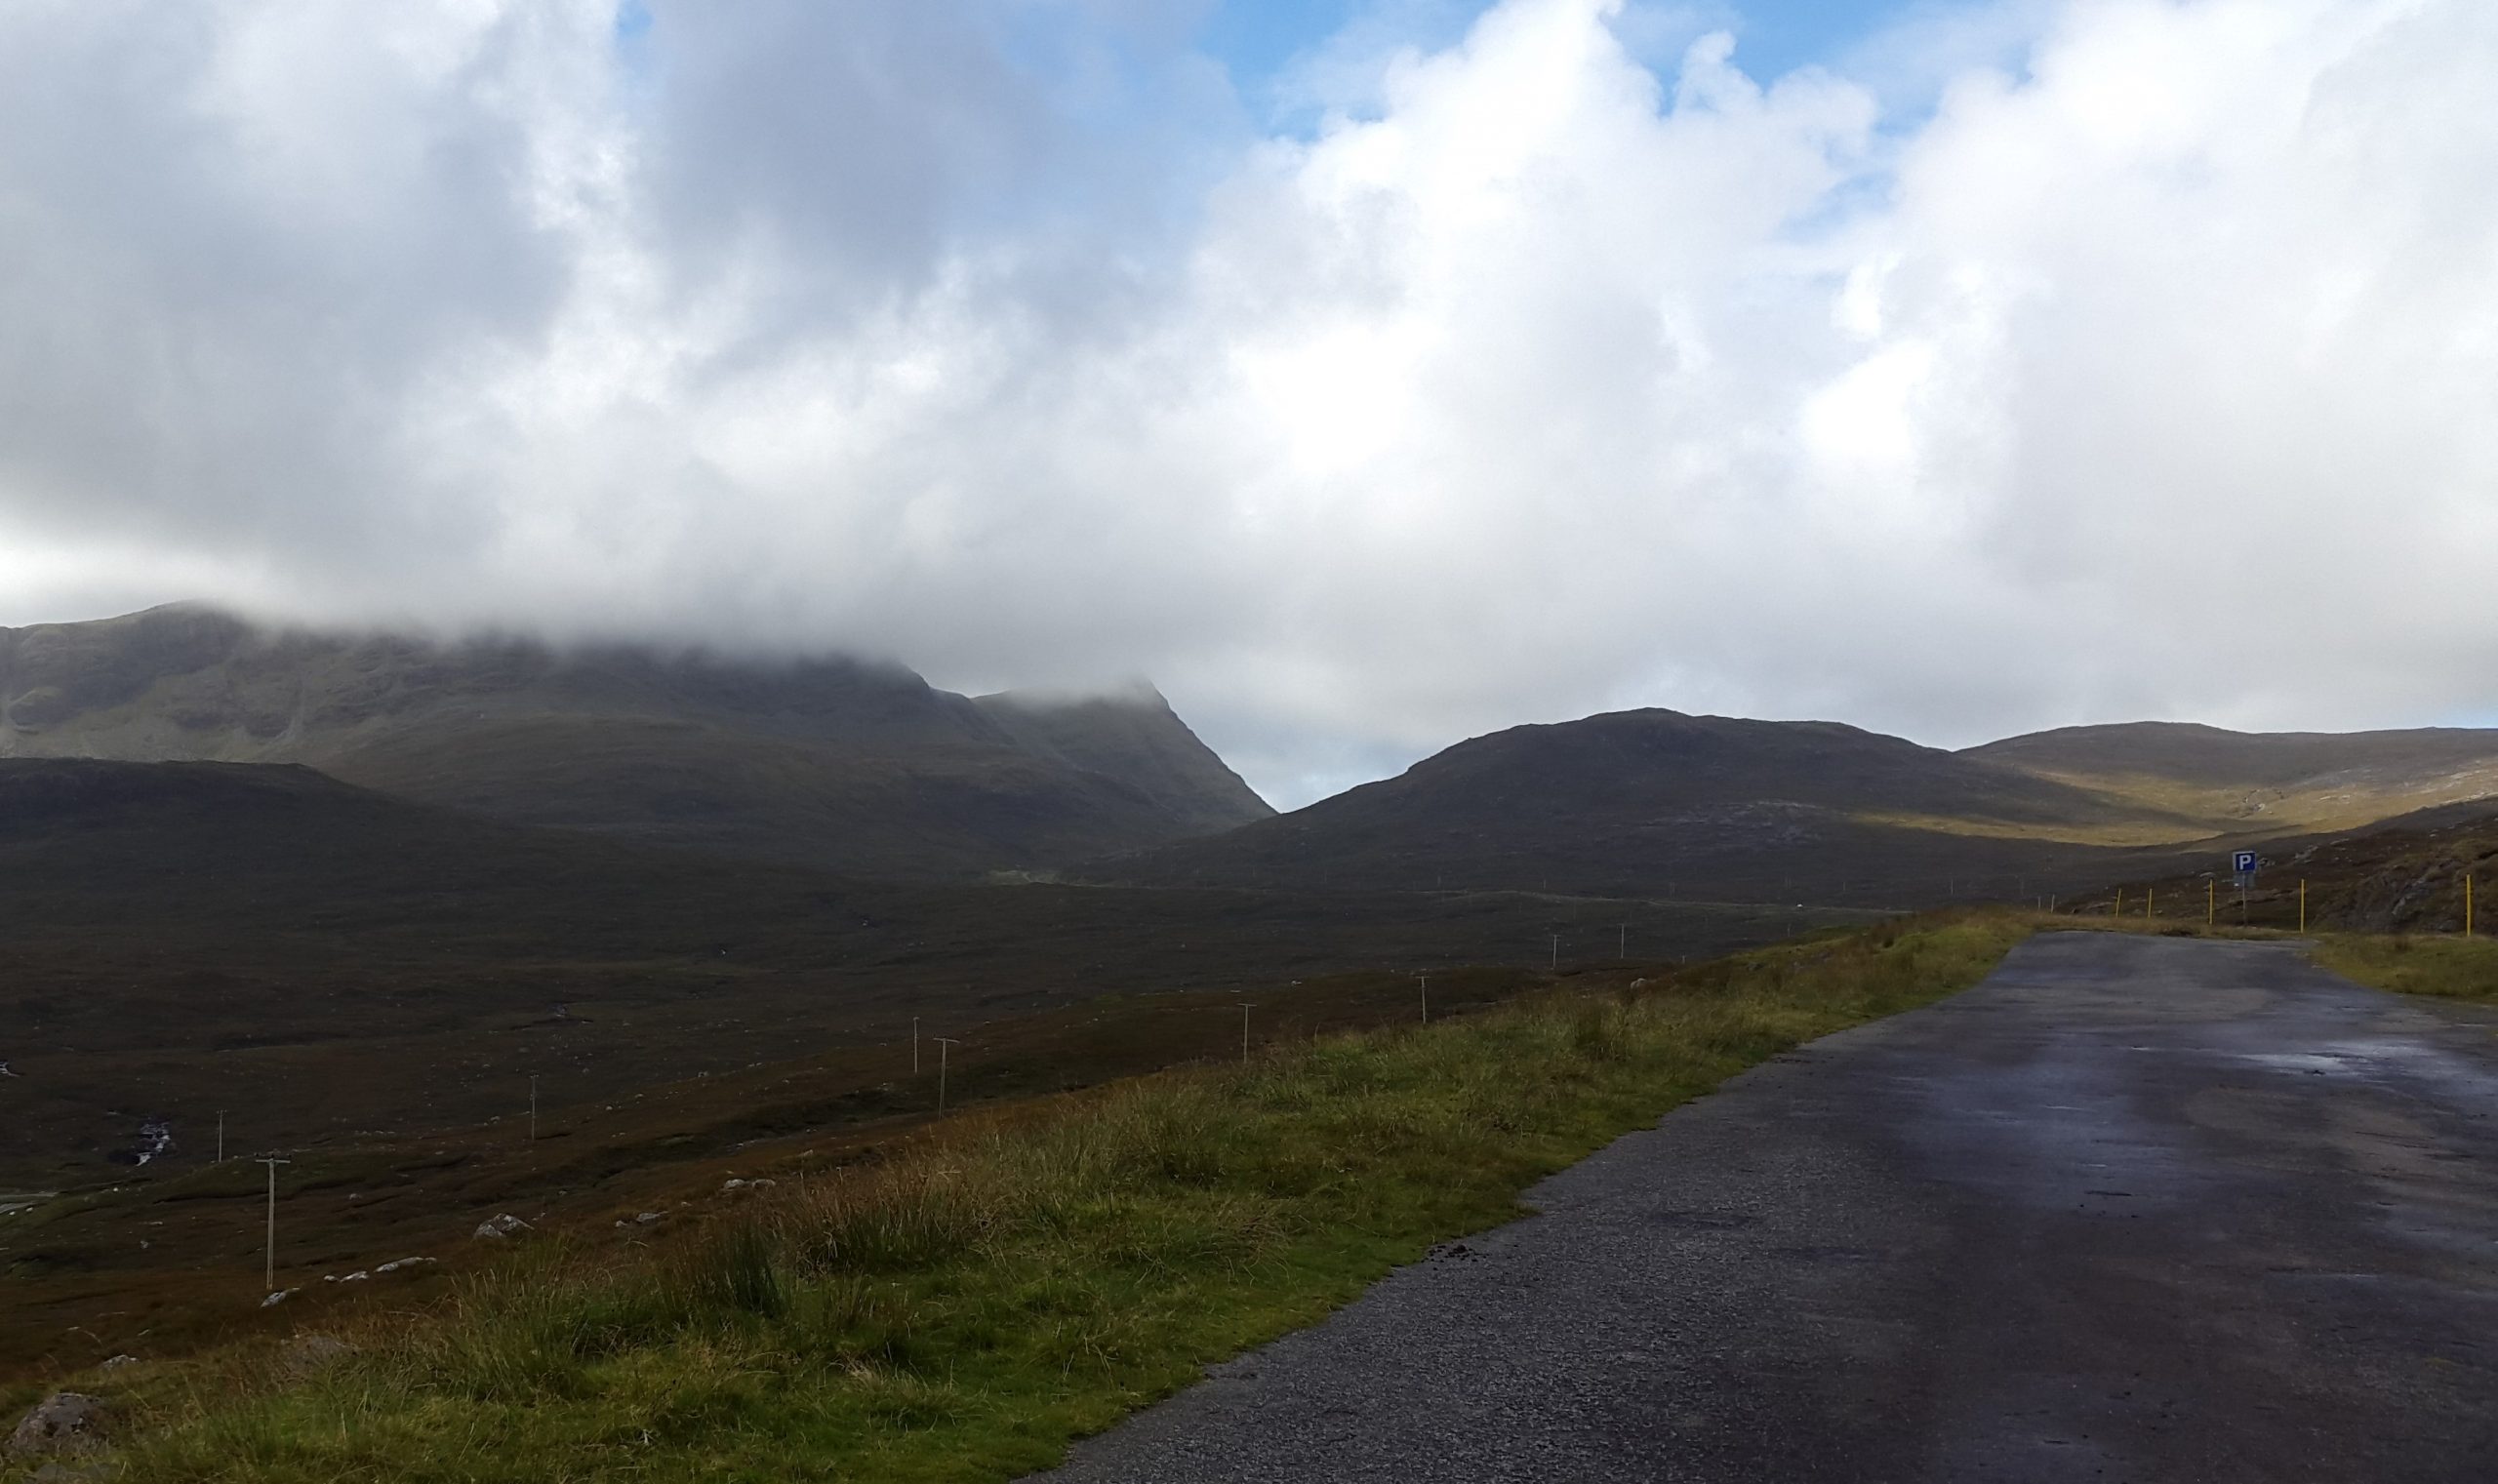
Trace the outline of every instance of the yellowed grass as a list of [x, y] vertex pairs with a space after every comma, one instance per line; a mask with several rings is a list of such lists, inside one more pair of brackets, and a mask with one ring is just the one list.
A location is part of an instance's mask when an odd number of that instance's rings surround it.
[[2121, 848], [2184, 843], [2212, 838], [2218, 831], [2196, 823], [2135, 821], [2102, 823], [2013, 822], [1907, 813], [1870, 812], [1853, 816], [1856, 822], [1966, 837], [2024, 840]]
[[[2221, 834], [2258, 835], [2267, 833], [2329, 831], [2357, 828], [2416, 810], [2498, 795], [2498, 766], [2464, 769], [2438, 780], [2411, 779], [2377, 786], [2361, 784], [2297, 789], [2196, 785], [2152, 776], [2127, 774], [2099, 775], [2032, 769], [2034, 776], [2097, 793], [2114, 804], [2178, 817], [2209, 827], [2203, 832], [2170, 837], [2183, 840]], [[2170, 843], [2147, 838], [2133, 843]]]

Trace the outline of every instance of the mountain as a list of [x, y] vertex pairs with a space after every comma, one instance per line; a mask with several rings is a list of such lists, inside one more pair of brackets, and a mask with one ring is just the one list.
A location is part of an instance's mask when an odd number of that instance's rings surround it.
[[1509, 730], [1460, 743], [1392, 778], [1229, 833], [1100, 862], [1085, 869], [1107, 880], [1240, 886], [1327, 885], [1357, 889], [1496, 888], [1876, 904], [1938, 900], [1987, 889], [2010, 896], [2088, 877], [2084, 862], [2204, 832], [2196, 822], [1996, 764], [1841, 725], [1753, 721], [1646, 709]]
[[1969, 749], [1962, 754], [2146, 807], [2196, 817], [2218, 830], [2255, 833], [2353, 829], [2409, 812], [2498, 795], [2498, 730], [2446, 728], [2333, 734], [2243, 734], [2196, 724], [2140, 723], [2062, 729], [2018, 737]]
[[213, 609], [180, 604], [109, 621], [0, 630], [0, 756], [305, 764], [343, 782], [514, 822], [560, 826], [858, 872], [947, 877], [1032, 867], [1176, 839], [1272, 814], [1150, 691], [1092, 701], [974, 700], [938, 690], [902, 666], [839, 659], [759, 662], [622, 646], [562, 650], [519, 640], [437, 644], [401, 636], [263, 628]]
[[1646, 709], [1509, 730], [1457, 744], [1392, 779], [1239, 829], [1092, 862], [1083, 870], [1105, 881], [1277, 887], [1288, 883], [1358, 890], [1466, 888], [1908, 906], [1966, 898], [2029, 899], [2202, 868], [2236, 848], [2298, 834], [2302, 844], [2427, 809], [2498, 796], [2498, 732], [2448, 731], [2255, 736], [2168, 724], [2069, 729], [1951, 752], [1831, 723], [1751, 721]]
[[1274, 814], [1209, 747], [1180, 744], [1179, 740], [1196, 741], [1158, 692], [1142, 683], [1115, 696], [1074, 697], [1009, 692], [976, 698], [976, 705], [1010, 738], [1033, 755], [1056, 758], [1076, 769], [1124, 782], [1146, 795], [1191, 834], [1211, 834]]

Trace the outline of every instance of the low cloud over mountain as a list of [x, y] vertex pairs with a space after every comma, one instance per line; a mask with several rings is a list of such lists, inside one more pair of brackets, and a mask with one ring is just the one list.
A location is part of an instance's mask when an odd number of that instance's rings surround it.
[[540, 0], [400, 9], [306, 0], [283, 5], [15, 7], [0, 27], [0, 623], [84, 618], [191, 595], [276, 613], [896, 657], [965, 692], [1149, 672], [1255, 783], [1287, 805], [1488, 728], [1632, 703], [1846, 720], [1947, 743], [2069, 721], [2183, 713], [2244, 725], [2397, 725], [2468, 715], [2493, 673], [2498, 262], [2498, 12], [2471, 0], [2207, 0], [1925, 8], [1825, 66], [1761, 77], [1712, 18], [1619, 0], [1512, 0], [1399, 47], [1392, 6], [1276, 84], [1244, 87], [1172, 7], [1067, 3], [641, 5]]

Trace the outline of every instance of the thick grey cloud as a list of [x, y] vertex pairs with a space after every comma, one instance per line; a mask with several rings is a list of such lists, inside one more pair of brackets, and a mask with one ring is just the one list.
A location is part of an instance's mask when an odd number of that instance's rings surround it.
[[1148, 674], [1286, 803], [1485, 728], [1630, 703], [1845, 718], [1944, 742], [2080, 719], [2177, 714], [2254, 725], [2391, 724], [2487, 714], [2498, 632], [2498, 121], [2479, 100], [2498, 68], [2498, 12], [2471, 0], [2030, 0], [1918, 20], [1839, 66], [1763, 82], [1679, 7], [1508, 0], [1455, 43], [1395, 49], [1373, 23], [1281, 89], [1307, 129], [1260, 131], [1173, 7], [1102, 3], [663, 5], [620, 29], [613, 4], [475, 0], [422, 9], [303, 0], [181, 9], [91, 3], [0, 11], [0, 622], [199, 594], [298, 614], [878, 650], [964, 687]]

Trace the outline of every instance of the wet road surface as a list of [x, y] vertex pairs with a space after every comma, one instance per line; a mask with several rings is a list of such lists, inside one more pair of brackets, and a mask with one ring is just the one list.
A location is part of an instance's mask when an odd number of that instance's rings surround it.
[[1080, 1447], [1053, 1481], [1431, 1480], [2498, 1481], [2498, 1013], [2378, 994], [2306, 965], [2294, 947], [2066, 932], [2027, 943], [1983, 985], [1937, 1006], [1831, 1037], [1757, 1068], [1536, 1189], [1537, 1217], [1435, 1253], [1320, 1326], [1217, 1369], [1208, 1382]]

